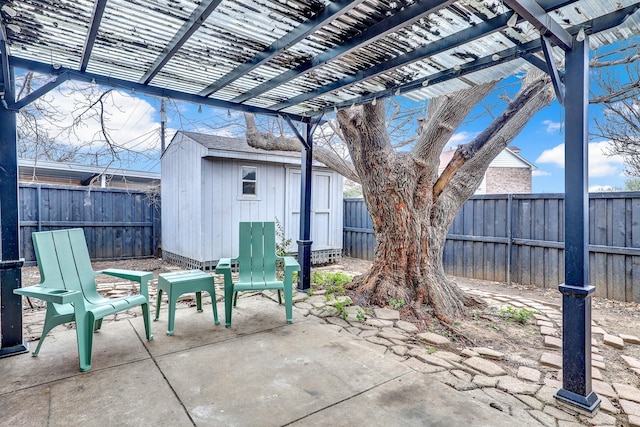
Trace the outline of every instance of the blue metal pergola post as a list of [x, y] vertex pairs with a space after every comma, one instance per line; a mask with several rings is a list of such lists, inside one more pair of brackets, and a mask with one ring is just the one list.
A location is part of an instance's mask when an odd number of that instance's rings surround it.
[[23, 261], [19, 259], [18, 185], [16, 111], [7, 109], [7, 105], [14, 102], [14, 78], [12, 70], [4, 70], [3, 75], [4, 99], [0, 106], [0, 232], [1, 239], [0, 248], [0, 357], [23, 353], [28, 351], [28, 345], [23, 341], [22, 328], [22, 297], [13, 293], [14, 289], [21, 287], [21, 269]]
[[565, 96], [565, 220], [565, 283], [560, 285], [559, 289], [563, 296], [563, 385], [554, 396], [559, 400], [592, 413], [598, 407], [601, 401], [592, 389], [591, 346], [591, 296], [596, 287], [589, 285], [589, 222], [588, 205], [589, 201], [588, 186], [588, 137], [589, 49], [588, 38], [578, 42], [574, 37], [572, 49], [566, 51]]
[[300, 211], [300, 237], [298, 241], [298, 260], [301, 265], [300, 275], [298, 281], [298, 291], [305, 292], [310, 288], [311, 262], [311, 206], [312, 184], [313, 146], [312, 132], [314, 128], [311, 124], [305, 123], [305, 143], [303, 144], [301, 168], [301, 188]]

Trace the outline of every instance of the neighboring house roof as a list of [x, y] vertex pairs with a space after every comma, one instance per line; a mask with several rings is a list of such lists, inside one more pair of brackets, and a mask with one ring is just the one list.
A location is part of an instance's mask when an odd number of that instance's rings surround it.
[[[300, 165], [301, 161], [301, 153], [292, 151], [267, 150], [251, 147], [244, 139], [228, 137], [193, 132], [177, 131], [171, 141], [172, 145], [181, 135], [188, 138], [196, 142], [208, 149], [206, 157], [221, 158], [229, 158], [265, 162], [282, 163]], [[314, 166], [325, 166], [325, 165], [314, 160]]]
[[[536, 166], [518, 154], [520, 150], [515, 147], [507, 147], [493, 159], [488, 168], [501, 167], [529, 168], [533, 171], [538, 169]], [[440, 161], [439, 172], [442, 172], [446, 166], [450, 161], [455, 153], [455, 149], [441, 152]]]
[[106, 176], [112, 184], [118, 183], [119, 188], [124, 185], [147, 186], [154, 186], [160, 183], [161, 176], [159, 173], [129, 170], [117, 168], [106, 168], [98, 166], [86, 165], [73, 163], [48, 161], [29, 159], [18, 159], [19, 176], [21, 181], [26, 182], [36, 181], [39, 182], [52, 182], [60, 184], [85, 185], [89, 185], [93, 178], [98, 178], [96, 184], [99, 186], [101, 181], [99, 177]]

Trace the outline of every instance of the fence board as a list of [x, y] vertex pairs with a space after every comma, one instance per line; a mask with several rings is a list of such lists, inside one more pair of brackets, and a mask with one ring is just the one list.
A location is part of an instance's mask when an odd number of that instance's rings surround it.
[[32, 232], [78, 227], [84, 229], [90, 255], [93, 260], [111, 260], [129, 258], [151, 257], [157, 255], [157, 244], [159, 240], [159, 206], [143, 192], [109, 188], [96, 188], [74, 187], [45, 184], [34, 184], [20, 183], [20, 228], [21, 254], [28, 266], [34, 264], [35, 258], [31, 236]]
[[[564, 281], [564, 197], [557, 194], [531, 194], [527, 195], [494, 195], [475, 196], [465, 203], [453, 220], [443, 254], [445, 272], [454, 276], [500, 281], [509, 281], [546, 288], [555, 288]], [[640, 302], [640, 192], [592, 193], [589, 200], [590, 281], [596, 288], [596, 295], [619, 300]], [[345, 201], [344, 236], [345, 255], [372, 260], [375, 241], [369, 217], [362, 199], [349, 199]], [[353, 249], [366, 243], [371, 246], [369, 251]]]

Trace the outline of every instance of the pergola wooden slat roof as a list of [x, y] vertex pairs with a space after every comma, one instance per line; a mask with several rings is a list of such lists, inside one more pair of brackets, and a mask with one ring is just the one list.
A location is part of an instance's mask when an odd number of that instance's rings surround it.
[[[620, 40], [640, 31], [640, 18], [633, 14], [638, 2], [631, 0], [544, 0], [536, 1], [466, 0], [304, 1], [176, 0], [154, 1], [103, 0], [47, 0], [15, 1], [0, 0], [16, 14], [2, 13], [4, 62], [22, 68], [55, 74], [72, 73], [70, 78], [82, 78], [127, 89], [133, 88], [161, 96], [165, 95], [216, 106], [263, 113], [314, 116], [326, 111], [401, 93], [420, 100], [523, 71], [535, 65], [546, 70], [539, 30], [549, 24], [548, 36], [556, 46], [582, 29], [594, 35], [589, 39], [592, 48]], [[515, 25], [511, 21], [513, 4], [522, 4]], [[561, 49], [554, 50], [555, 59], [562, 60]]]

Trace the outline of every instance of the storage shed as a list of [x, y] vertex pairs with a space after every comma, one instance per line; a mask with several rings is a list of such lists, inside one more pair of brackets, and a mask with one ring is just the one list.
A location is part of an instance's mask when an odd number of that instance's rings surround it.
[[[237, 256], [238, 250], [238, 222], [243, 221], [278, 221], [284, 232], [284, 239], [290, 239], [289, 252], [296, 252], [300, 226], [301, 154], [294, 152], [270, 151], [253, 148], [241, 139], [179, 131], [175, 134], [162, 157], [162, 253], [165, 260], [181, 266], [191, 268], [212, 269], [221, 257]], [[319, 162], [314, 162], [312, 177], [311, 260], [316, 264], [332, 262], [341, 256], [343, 219], [342, 189], [343, 177]], [[278, 244], [284, 240], [277, 237]]]

